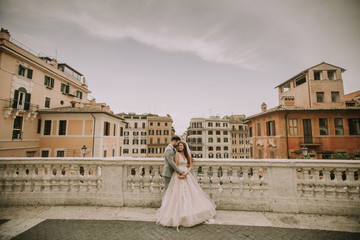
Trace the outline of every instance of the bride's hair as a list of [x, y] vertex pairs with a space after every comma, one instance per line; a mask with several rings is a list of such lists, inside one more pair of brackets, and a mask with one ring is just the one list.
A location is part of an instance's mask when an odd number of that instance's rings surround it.
[[185, 156], [187, 160], [188, 166], [190, 165], [191, 157], [189, 155], [187, 148], [187, 144], [185, 142], [181, 141], [180, 141], [179, 145], [181, 143], [183, 146], [183, 151]]

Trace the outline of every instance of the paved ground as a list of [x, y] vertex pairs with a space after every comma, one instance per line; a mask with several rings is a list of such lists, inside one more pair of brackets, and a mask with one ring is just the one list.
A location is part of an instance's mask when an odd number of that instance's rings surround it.
[[239, 226], [229, 225], [208, 225], [204, 224], [189, 228], [180, 228], [178, 233], [175, 228], [167, 228], [157, 225], [153, 222], [130, 221], [114, 220], [45, 220], [34, 227], [15, 237], [14, 240], [50, 239], [54, 240], [73, 239], [144, 239], [148, 240], [153, 239], [243, 239], [320, 239], [332, 240], [333, 239], [356, 240], [360, 239], [360, 233], [339, 232], [319, 230], [310, 230], [268, 227]]
[[190, 228], [181, 227], [179, 233], [173, 228], [167, 228], [154, 224], [156, 209], [130, 208], [88, 207], [76, 207], [72, 206], [62, 207], [20, 207], [0, 208], [0, 239], [30, 239], [99, 239], [103, 240], [112, 239], [206, 239], [295, 239], [360, 239], [360, 218], [344, 216], [330, 216], [295, 214], [226, 211], [217, 211], [214, 224], [203, 224]]

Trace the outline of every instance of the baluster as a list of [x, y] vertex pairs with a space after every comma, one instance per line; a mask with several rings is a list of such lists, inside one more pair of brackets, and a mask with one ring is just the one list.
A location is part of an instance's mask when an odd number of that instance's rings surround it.
[[237, 167], [232, 167], [232, 176], [230, 177], [231, 185], [231, 190], [232, 194], [240, 194], [242, 189], [240, 187], [241, 180], [240, 179], [240, 171], [241, 171], [240, 167], [239, 167], [235, 166]]
[[31, 192], [33, 191], [33, 187], [32, 174], [33, 170], [32, 165], [25, 165], [24, 180], [24, 191], [27, 192]]
[[139, 168], [135, 168], [136, 173], [135, 174], [134, 178], [133, 179], [133, 192], [135, 193], [139, 193], [141, 190], [141, 181], [140, 183], [141, 179], [140, 177], [141, 171], [141, 167]]
[[144, 176], [142, 178], [143, 185], [143, 189], [142, 190], [147, 193], [150, 192], [150, 182], [151, 178], [150, 180], [149, 169], [150, 169], [149, 166], [146, 166], [144, 167], [145, 171]]
[[258, 171], [259, 173], [259, 171], [258, 167], [254, 167], [256, 168], [253, 168], [253, 175], [250, 179], [252, 183], [252, 190], [253, 196], [258, 197], [260, 197], [262, 195], [261, 186], [260, 187], [261, 182], [259, 178]]
[[13, 174], [14, 166], [12, 165], [5, 165], [4, 176], [4, 182], [5, 188], [4, 186], [4, 191], [9, 192], [13, 191]]
[[324, 178], [320, 179], [320, 173], [322, 170], [322, 168], [314, 168], [313, 171], [314, 179], [313, 184], [314, 182], [314, 197], [321, 198], [323, 198], [325, 195], [324, 188], [325, 180]]
[[79, 190], [80, 192], [84, 192], [88, 191], [88, 165], [82, 165], [81, 167], [80, 165], [79, 174], [80, 182], [79, 186]]
[[70, 187], [71, 181], [71, 166], [69, 165], [62, 165], [61, 167], [61, 171], [60, 180], [61, 190], [64, 192], [70, 192], [71, 190], [71, 185]]
[[221, 180], [222, 182], [222, 193], [225, 194], [231, 193], [230, 188], [230, 177], [229, 173], [231, 173], [231, 167], [225, 166], [227, 167], [223, 167], [223, 175]]
[[161, 187], [160, 182], [161, 178], [159, 173], [160, 171], [160, 166], [154, 166], [153, 169], [153, 175], [154, 173], [152, 180], [152, 186], [153, 188], [152, 193], [157, 194], [159, 194], [161, 191]]
[[222, 178], [218, 176], [221, 174], [219, 170], [219, 166], [213, 166], [212, 171], [212, 175], [211, 179], [212, 185], [212, 193], [218, 193], [222, 191], [222, 186], [220, 186], [221, 179]]
[[324, 169], [325, 183], [325, 187], [324, 189], [325, 193], [325, 197], [334, 197], [336, 196], [335, 189], [335, 184], [334, 180], [331, 179], [331, 169]]
[[0, 185], [1, 185], [0, 188], [0, 192], [6, 191], [5, 190], [5, 177], [6, 169], [6, 165], [0, 165], [0, 178], [1, 178], [0, 182], [1, 180]]
[[135, 167], [132, 166], [126, 166], [127, 168], [127, 174], [126, 178], [127, 184], [127, 191], [128, 191], [132, 192], [134, 187], [133, 184], [133, 180], [134, 176], [130, 173], [132, 173], [132, 169]]
[[91, 165], [90, 164], [88, 171], [88, 191], [92, 192], [96, 192], [97, 190], [97, 183], [96, 170], [97, 166]]
[[42, 175], [43, 173], [43, 169], [42, 165], [36, 166], [35, 164], [34, 166], [33, 177], [32, 177], [34, 184], [34, 192], [41, 192], [43, 189], [43, 179]]
[[78, 192], [80, 188], [80, 180], [79, 175], [80, 175], [79, 171], [80, 169], [78, 165], [70, 165], [69, 168], [69, 180], [70, 192]]
[[49, 173], [51, 186], [51, 190], [54, 191], [59, 191], [61, 189], [60, 182], [60, 178], [59, 174], [61, 174], [61, 169], [59, 165], [52, 165], [52, 166]]
[[347, 176], [346, 180], [347, 186], [347, 193], [349, 198], [352, 199], [359, 200], [359, 184], [360, 180], [355, 181], [354, 174], [359, 170], [357, 169], [349, 169], [346, 176]]
[[203, 176], [201, 177], [199, 182], [201, 186], [206, 193], [210, 194], [210, 189], [211, 191], [210, 185], [211, 185], [210, 181], [211, 177], [209, 177], [209, 167], [207, 166], [202, 166], [202, 170]]
[[23, 186], [22, 174], [23, 170], [22, 166], [18, 165], [15, 166], [15, 171], [13, 173], [14, 184], [14, 188], [13, 188], [15, 192], [19, 192], [23, 190], [22, 184]]
[[306, 197], [312, 197], [313, 195], [313, 178], [311, 174], [308, 173], [313, 170], [310, 168], [303, 168], [304, 173], [303, 188], [302, 187], [303, 192], [303, 196]]
[[101, 166], [97, 166], [96, 169], [96, 186], [97, 190], [101, 189], [102, 185], [102, 170]]
[[341, 168], [336, 168], [335, 171], [335, 189], [338, 198], [347, 198], [347, 190], [346, 188], [347, 184], [342, 178], [342, 172], [343, 172], [347, 169]]
[[42, 176], [43, 187], [42, 187], [44, 192], [50, 192], [51, 190], [51, 181], [50, 183], [51, 179], [50, 177], [51, 171], [51, 166], [49, 165], [44, 165], [43, 169]]
[[268, 181], [267, 183], [268, 175], [267, 168], [263, 167], [262, 170], [263, 168], [262, 176], [260, 176], [261, 187], [261, 191], [262, 195], [267, 195], [268, 191]]
[[242, 188], [241, 193], [244, 197], [250, 197], [252, 194], [252, 189], [250, 183], [249, 172], [250, 174], [250, 168], [248, 167], [243, 167], [242, 170], [243, 174], [242, 178], [240, 178], [242, 184], [241, 185]]

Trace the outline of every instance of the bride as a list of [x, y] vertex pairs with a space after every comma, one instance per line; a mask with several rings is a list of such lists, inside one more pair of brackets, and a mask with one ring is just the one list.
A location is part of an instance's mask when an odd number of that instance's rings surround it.
[[177, 227], [181, 226], [190, 227], [208, 220], [212, 219], [216, 213], [215, 208], [216, 207], [214, 203], [202, 189], [197, 182], [196, 178], [191, 174], [192, 164], [192, 159], [186, 142], [181, 141], [178, 146], [178, 151], [175, 155], [175, 163], [185, 174], [181, 176], [176, 172], [174, 171], [168, 187], [163, 197], [161, 206], [157, 211], [157, 223], [169, 227]]

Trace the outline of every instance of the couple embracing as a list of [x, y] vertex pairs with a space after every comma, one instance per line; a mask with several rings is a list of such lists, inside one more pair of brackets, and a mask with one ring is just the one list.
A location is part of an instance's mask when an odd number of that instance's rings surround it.
[[174, 136], [165, 150], [165, 162], [162, 173], [165, 180], [165, 192], [162, 200], [162, 204], [157, 213], [157, 223], [169, 227], [177, 227], [181, 226], [190, 227], [208, 220], [212, 220], [215, 214], [215, 204], [202, 189], [197, 182], [196, 178], [191, 174], [192, 164], [192, 160], [189, 148], [186, 142], [182, 141], [178, 136]]

